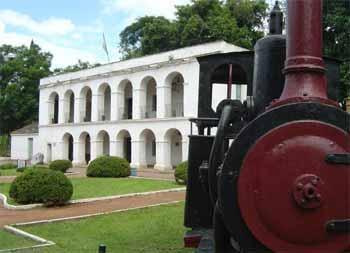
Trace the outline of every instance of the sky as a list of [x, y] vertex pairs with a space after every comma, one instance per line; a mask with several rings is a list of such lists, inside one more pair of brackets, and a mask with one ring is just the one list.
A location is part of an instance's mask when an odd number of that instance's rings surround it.
[[103, 32], [105, 36], [111, 61], [116, 61], [120, 59], [120, 55], [118, 47], [120, 32], [139, 17], [146, 15], [161, 15], [170, 19], [174, 18], [175, 5], [190, 3], [190, 0], [0, 0], [0, 44], [9, 44], [15, 46], [25, 45], [28, 46], [32, 39], [37, 44], [45, 51], [50, 51], [53, 55], [52, 67], [62, 67], [77, 63], [78, 59], [95, 63], [108, 63], [106, 54], [103, 48]]

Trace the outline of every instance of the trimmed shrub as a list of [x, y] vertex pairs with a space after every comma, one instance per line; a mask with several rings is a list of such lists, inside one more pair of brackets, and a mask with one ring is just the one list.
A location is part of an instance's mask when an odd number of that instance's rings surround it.
[[49, 165], [49, 169], [50, 169], [63, 172], [64, 173], [70, 168], [72, 167], [72, 162], [68, 160], [54, 160], [56, 161], [52, 161]]
[[40, 169], [50, 169], [46, 166], [40, 165], [34, 165], [32, 166], [19, 168], [15, 171], [19, 172], [23, 172], [30, 169], [37, 169], [35, 170]]
[[178, 184], [185, 185], [187, 184], [187, 175], [188, 161], [184, 161], [177, 165], [177, 166], [174, 173], [175, 179]]
[[119, 157], [109, 156], [101, 156], [90, 162], [87, 169], [87, 176], [90, 177], [126, 177], [130, 176], [130, 165], [128, 161], [124, 159]]
[[24, 173], [16, 178], [13, 182], [10, 187], [10, 197], [14, 199], [18, 203], [23, 204], [42, 203], [48, 206], [61, 205], [67, 202], [71, 197], [73, 193], [73, 186], [71, 182], [62, 172], [56, 171], [49, 169], [42, 168], [40, 169], [26, 169]]
[[14, 164], [10, 163], [8, 163], [0, 165], [0, 170], [6, 170], [15, 169], [18, 167]]

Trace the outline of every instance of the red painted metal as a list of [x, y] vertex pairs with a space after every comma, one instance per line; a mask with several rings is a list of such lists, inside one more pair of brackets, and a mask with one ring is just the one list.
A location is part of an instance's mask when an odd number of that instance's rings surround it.
[[287, 19], [287, 58], [284, 71], [286, 77], [284, 89], [280, 98], [272, 103], [270, 107], [275, 107], [283, 104], [306, 101], [314, 101], [337, 106], [336, 102], [328, 99], [327, 94], [327, 82], [325, 74], [325, 66], [322, 57], [323, 38], [322, 37], [322, 0], [289, 0], [287, 3], [288, 12]]
[[[328, 234], [324, 225], [331, 220], [350, 219], [350, 213], [350, 171], [349, 166], [329, 164], [325, 160], [327, 154], [338, 153], [350, 153], [350, 139], [349, 134], [331, 125], [315, 121], [296, 121], [281, 126], [272, 130], [261, 138], [249, 151], [242, 166], [238, 184], [238, 191], [239, 205], [244, 221], [258, 240], [274, 252], [292, 253], [332, 253], [341, 252], [350, 247], [350, 234]], [[318, 198], [321, 203], [316, 203]], [[300, 199], [305, 199], [305, 203]]]

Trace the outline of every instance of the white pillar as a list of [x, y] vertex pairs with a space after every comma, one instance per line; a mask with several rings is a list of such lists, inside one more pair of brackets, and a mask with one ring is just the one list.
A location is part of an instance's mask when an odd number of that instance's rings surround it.
[[124, 155], [125, 152], [124, 151], [123, 140], [118, 140], [115, 142], [116, 150], [116, 156], [123, 158], [125, 158]]
[[171, 115], [171, 87], [166, 85], [162, 85], [164, 86], [157, 86], [157, 118], [161, 118], [170, 117]]
[[92, 113], [91, 117], [91, 121], [97, 121], [100, 119], [98, 118], [99, 112], [99, 108], [98, 104], [99, 100], [99, 95], [97, 94], [92, 94], [92, 102], [91, 115]]
[[135, 140], [134, 142], [132, 139], [131, 144], [131, 155], [132, 153], [131, 160], [131, 165], [130, 163], [131, 168], [143, 169], [147, 168], [147, 166], [145, 158], [144, 141]]
[[[182, 161], [187, 161], [188, 159], [188, 141], [186, 140], [182, 140]], [[184, 136], [183, 137], [184, 139]]]
[[64, 149], [64, 143], [63, 141], [61, 142], [56, 142], [53, 149], [52, 156], [52, 161], [60, 159], [67, 159], [65, 158]]
[[76, 97], [74, 103], [74, 123], [76, 123], [80, 122], [80, 107], [81, 101], [80, 103], [81, 99], [78, 97]]
[[65, 100], [63, 99], [59, 99], [59, 108], [58, 115], [59, 113], [58, 118], [58, 123], [61, 124], [65, 123]]
[[118, 92], [111, 92], [111, 112], [110, 112], [111, 114], [110, 119], [111, 121], [115, 121], [118, 120], [118, 101], [119, 95], [118, 97]]
[[155, 169], [163, 171], [166, 170], [170, 170], [172, 169], [171, 160], [171, 152], [170, 143], [167, 141], [157, 141], [156, 144], [156, 163], [154, 167]]
[[81, 149], [80, 142], [74, 142], [73, 145], [73, 162], [72, 160], [73, 165], [79, 165], [84, 164], [84, 160], [81, 160], [81, 156], [80, 155]]
[[110, 150], [109, 155], [112, 156], [117, 156], [117, 141], [113, 140], [110, 140], [110, 148], [109, 152]]
[[94, 140], [92, 140], [90, 141], [91, 145], [90, 149], [91, 157], [91, 161], [95, 159], [100, 155], [99, 150], [100, 141]]
[[145, 109], [145, 90], [143, 89], [134, 89], [133, 92], [133, 119], [139, 119], [143, 118], [141, 114], [142, 113], [142, 109]]

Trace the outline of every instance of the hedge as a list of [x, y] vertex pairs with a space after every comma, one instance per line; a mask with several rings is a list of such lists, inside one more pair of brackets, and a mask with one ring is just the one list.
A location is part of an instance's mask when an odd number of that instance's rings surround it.
[[187, 175], [188, 161], [184, 161], [177, 165], [177, 166], [174, 173], [175, 179], [178, 184], [181, 184], [186, 185], [187, 183]]
[[70, 168], [72, 168], [72, 162], [68, 160], [54, 160], [56, 161], [52, 161], [49, 165], [49, 169], [50, 169], [63, 172], [64, 173]]
[[0, 170], [5, 170], [16, 169], [17, 167], [15, 164], [11, 163], [8, 163], [0, 165]]
[[130, 165], [128, 161], [124, 159], [119, 157], [109, 156], [101, 156], [90, 162], [87, 169], [87, 176], [90, 177], [126, 177], [130, 176]]
[[17, 203], [22, 204], [42, 203], [49, 206], [61, 205], [69, 201], [73, 193], [73, 186], [71, 182], [62, 172], [56, 171], [49, 169], [42, 168], [38, 169], [26, 169], [24, 173], [16, 178], [13, 182], [10, 187], [10, 197], [14, 199]]

